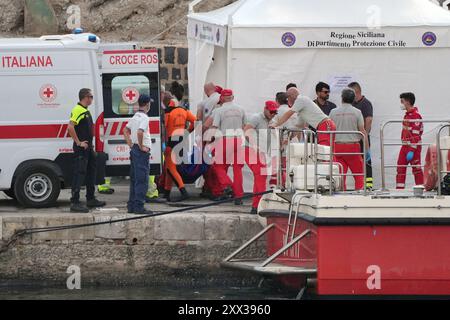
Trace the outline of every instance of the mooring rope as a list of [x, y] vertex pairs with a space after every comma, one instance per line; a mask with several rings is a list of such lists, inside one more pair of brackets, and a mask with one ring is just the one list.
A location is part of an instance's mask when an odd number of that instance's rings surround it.
[[241, 199], [241, 200], [254, 197], [255, 196], [260, 196], [274, 192], [272, 189], [264, 192], [246, 195], [238, 198], [231, 198], [199, 205], [191, 206], [169, 211], [159, 212], [112, 220], [95, 222], [82, 224], [65, 225], [49, 227], [33, 228], [22, 229], [15, 232], [7, 242], [7, 243], [0, 247], [0, 254], [7, 251], [20, 237], [30, 234], [59, 231], [64, 230], [76, 229], [95, 226], [138, 220], [160, 216], [201, 209], [214, 206], [219, 205]]

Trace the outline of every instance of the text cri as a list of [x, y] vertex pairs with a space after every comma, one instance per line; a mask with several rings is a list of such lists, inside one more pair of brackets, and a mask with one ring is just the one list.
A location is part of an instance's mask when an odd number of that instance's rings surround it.
[[130, 148], [126, 145], [121, 145], [116, 147], [116, 152], [121, 153], [125, 153], [130, 151]]
[[110, 64], [113, 65], [146, 65], [157, 64], [158, 62], [158, 57], [156, 53], [154, 54], [141, 54], [119, 55], [112, 55], [110, 58]]

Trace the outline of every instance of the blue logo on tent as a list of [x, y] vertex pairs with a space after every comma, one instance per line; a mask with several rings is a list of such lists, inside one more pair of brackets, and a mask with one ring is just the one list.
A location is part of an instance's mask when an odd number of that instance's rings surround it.
[[431, 32], [427, 32], [423, 35], [422, 40], [424, 45], [429, 46], [433, 46], [437, 41], [437, 37], [435, 33]]
[[287, 32], [283, 34], [282, 39], [282, 43], [287, 47], [292, 47], [296, 42], [296, 37], [293, 33], [289, 32]]

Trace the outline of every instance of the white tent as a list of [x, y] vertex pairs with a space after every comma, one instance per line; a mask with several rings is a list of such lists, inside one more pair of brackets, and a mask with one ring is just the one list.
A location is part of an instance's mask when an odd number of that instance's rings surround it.
[[[427, 0], [240, 0], [230, 5], [212, 12], [200, 13], [191, 12], [188, 17], [189, 65], [189, 79], [191, 106], [195, 107], [203, 97], [203, 85], [207, 80], [234, 89], [237, 102], [251, 112], [259, 112], [265, 100], [274, 99], [276, 92], [283, 91], [288, 82], [298, 83], [303, 94], [314, 97], [316, 82], [324, 81], [333, 86], [331, 100], [339, 105], [339, 90], [351, 80], [361, 82], [363, 93], [374, 104], [374, 122], [372, 131], [374, 167], [374, 176], [379, 185], [380, 150], [379, 129], [383, 122], [390, 119], [401, 119], [403, 113], [399, 108], [399, 94], [408, 91], [415, 92], [420, 112], [427, 119], [450, 119], [449, 104], [445, 98], [450, 77], [450, 13]], [[387, 149], [387, 164], [395, 164], [398, 147]], [[398, 139], [400, 130], [399, 126], [386, 130], [386, 136]], [[426, 128], [425, 142], [435, 138], [430, 132], [438, 124], [428, 124]], [[395, 171], [391, 170], [388, 175], [391, 187]]]

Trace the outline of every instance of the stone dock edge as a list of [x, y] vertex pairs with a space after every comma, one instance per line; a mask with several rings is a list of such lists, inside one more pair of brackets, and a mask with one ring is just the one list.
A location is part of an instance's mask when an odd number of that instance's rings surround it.
[[[195, 212], [148, 218], [138, 220], [51, 232], [37, 233], [20, 237], [7, 251], [0, 253], [0, 278], [3, 282], [7, 281], [32, 282], [37, 281], [64, 285], [70, 275], [67, 271], [70, 266], [79, 266], [83, 285], [118, 286], [148, 285], [184, 287], [188, 286], [235, 285], [254, 285], [262, 278], [252, 274], [226, 270], [220, 267], [220, 262], [263, 228], [256, 217], [245, 214], [228, 214]], [[134, 216], [125, 214], [60, 214], [18, 215], [12, 214], [0, 216], [0, 245], [4, 246], [16, 230], [107, 221]], [[246, 257], [261, 257], [265, 255], [265, 237], [246, 250]]]

